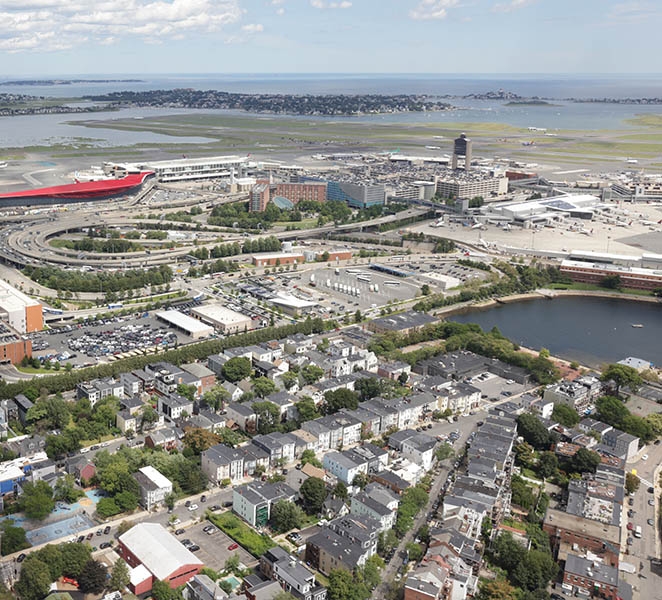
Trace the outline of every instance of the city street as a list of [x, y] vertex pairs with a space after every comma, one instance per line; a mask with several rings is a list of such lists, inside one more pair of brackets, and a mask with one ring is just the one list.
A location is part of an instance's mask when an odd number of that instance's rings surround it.
[[[452, 469], [453, 460], [449, 459], [443, 462], [438, 474], [433, 475], [433, 481], [427, 505], [420, 512], [414, 523], [413, 527], [408, 531], [400, 542], [391, 560], [386, 564], [382, 573], [382, 583], [373, 591], [372, 598], [376, 600], [382, 600], [386, 597], [386, 593], [402, 563], [406, 545], [414, 539], [420, 527], [427, 522], [432, 512], [432, 505], [439, 499], [441, 489], [446, 482]], [[485, 413], [481, 411], [476, 414], [464, 417], [456, 423], [441, 422], [434, 425], [432, 429], [426, 432], [431, 435], [447, 434], [456, 429], [460, 430], [460, 439], [453, 445], [456, 452], [463, 448], [470, 434], [476, 427], [476, 423], [484, 417]]]
[[[659, 566], [657, 569], [651, 564], [651, 560], [660, 558], [659, 550], [660, 546], [658, 526], [660, 493], [660, 487], [656, 479], [659, 475], [659, 468], [662, 463], [662, 444], [649, 446], [640, 452], [639, 457], [647, 453], [648, 457], [645, 461], [640, 458], [626, 466], [628, 471], [635, 469], [641, 480], [640, 487], [632, 499], [634, 504], [630, 506], [626, 496], [623, 519], [622, 552], [628, 550], [629, 554], [621, 554], [621, 561], [633, 564], [637, 570], [633, 575], [622, 571], [620, 575], [626, 581], [631, 584], [642, 600], [662, 600], [662, 591], [659, 585]], [[642, 536], [639, 540], [626, 528], [629, 522], [642, 528]], [[636, 512], [632, 518], [627, 518], [627, 512], [630, 508]], [[633, 541], [631, 546], [627, 545], [627, 537], [632, 537]], [[649, 493], [648, 488], [652, 485], [655, 489], [655, 493]], [[649, 505], [650, 499], [654, 499], [654, 506]], [[649, 519], [653, 519], [653, 525], [647, 524]]]

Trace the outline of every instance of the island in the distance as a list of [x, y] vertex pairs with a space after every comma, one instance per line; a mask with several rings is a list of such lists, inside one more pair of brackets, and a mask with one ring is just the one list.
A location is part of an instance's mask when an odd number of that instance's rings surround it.
[[256, 113], [286, 114], [312, 116], [343, 116], [407, 112], [442, 111], [453, 107], [449, 104], [425, 95], [382, 95], [370, 94], [344, 95], [249, 94], [231, 93], [214, 90], [174, 89], [135, 92], [131, 91], [123, 91], [100, 95], [84, 96], [84, 99], [99, 103], [103, 102], [110, 107], [152, 107], [208, 109], [233, 109]]
[[144, 80], [136, 79], [53, 79], [35, 80], [33, 79], [0, 81], [0, 86], [53, 86], [78, 84], [117, 83], [142, 83]]

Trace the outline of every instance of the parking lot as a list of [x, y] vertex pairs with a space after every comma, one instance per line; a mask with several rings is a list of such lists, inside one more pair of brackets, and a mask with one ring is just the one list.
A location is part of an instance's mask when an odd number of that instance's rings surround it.
[[147, 317], [139, 316], [119, 317], [91, 322], [94, 324], [84, 324], [71, 323], [35, 334], [31, 338], [38, 349], [34, 356], [50, 358], [76, 365], [88, 364], [124, 353], [155, 347], [165, 347], [170, 345], [190, 343], [192, 339], [179, 331], [175, 331], [150, 313]]
[[194, 553], [205, 565], [215, 570], [222, 570], [227, 559], [234, 554], [239, 554], [240, 562], [249, 567], [254, 566], [258, 561], [249, 553], [244, 548], [240, 546], [235, 550], [227, 549], [236, 542], [216, 527], [211, 535], [206, 533], [202, 530], [211, 523], [206, 520], [186, 528], [184, 532], [176, 537], [181, 541], [188, 539], [200, 548]]
[[486, 372], [473, 377], [466, 382], [480, 390], [483, 401], [496, 400], [503, 400], [508, 397], [516, 396], [534, 387], [532, 384], [526, 385], [517, 383], [512, 380], [507, 380], [493, 374]]

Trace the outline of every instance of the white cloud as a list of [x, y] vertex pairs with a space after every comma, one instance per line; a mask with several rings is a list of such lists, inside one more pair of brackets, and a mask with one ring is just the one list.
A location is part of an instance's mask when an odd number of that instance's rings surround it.
[[241, 27], [242, 31], [246, 32], [247, 33], [256, 33], [263, 32], [265, 27], [261, 24], [248, 24]]
[[320, 9], [347, 9], [352, 7], [352, 2], [346, 0], [339, 2], [328, 2], [324, 0], [310, 0], [310, 5], [315, 8]]
[[633, 0], [634, 1], [625, 2], [614, 5], [607, 16], [607, 21], [617, 24], [638, 24], [653, 19], [658, 19], [662, 14], [662, 10], [659, 4], [654, 2]]
[[420, 0], [416, 7], [409, 11], [410, 18], [417, 20], [436, 20], [445, 19], [448, 13], [448, 9], [458, 6], [459, 0]]
[[535, 2], [537, 0], [511, 0], [506, 3], [499, 3], [493, 6], [493, 12], [511, 12], [527, 6]]
[[126, 37], [140, 38], [145, 42], [158, 43], [173, 39], [185, 39], [188, 35], [214, 32], [240, 21], [243, 12], [237, 0], [6, 0], [0, 6], [0, 51], [17, 52], [32, 50], [60, 50], [75, 47], [88, 42], [108, 45]]
[[280, 16], [284, 15], [285, 13], [285, 9], [281, 7], [276, 10], [276, 14]]

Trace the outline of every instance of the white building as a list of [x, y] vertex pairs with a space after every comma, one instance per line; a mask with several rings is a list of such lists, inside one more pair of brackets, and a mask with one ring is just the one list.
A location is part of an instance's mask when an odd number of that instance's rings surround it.
[[253, 329], [253, 322], [251, 318], [247, 316], [227, 308], [219, 304], [210, 304], [197, 307], [191, 309], [191, 315], [210, 325], [224, 334], [230, 334], [241, 333]]
[[124, 171], [138, 170], [142, 171], [149, 170], [153, 171], [158, 179], [163, 182], [197, 180], [201, 179], [222, 178], [234, 179], [234, 173], [241, 174], [248, 163], [248, 157], [244, 157], [228, 155], [224, 156], [176, 159], [168, 161], [153, 161], [144, 163], [126, 164], [116, 164], [108, 163], [104, 166], [104, 170], [116, 173]]
[[365, 462], [358, 464], [348, 456], [340, 452], [332, 451], [324, 455], [323, 462], [324, 469], [335, 476], [339, 480], [347, 485], [351, 485], [354, 477], [360, 473], [367, 473], [368, 464]]
[[14, 329], [20, 333], [28, 333], [43, 330], [43, 324], [42, 305], [2, 280], [0, 280], [0, 316]]
[[141, 503], [147, 510], [151, 510], [155, 506], [164, 502], [166, 497], [172, 494], [173, 489], [172, 482], [168, 479], [152, 466], [147, 466], [138, 470], [134, 477], [140, 486], [141, 498]]

